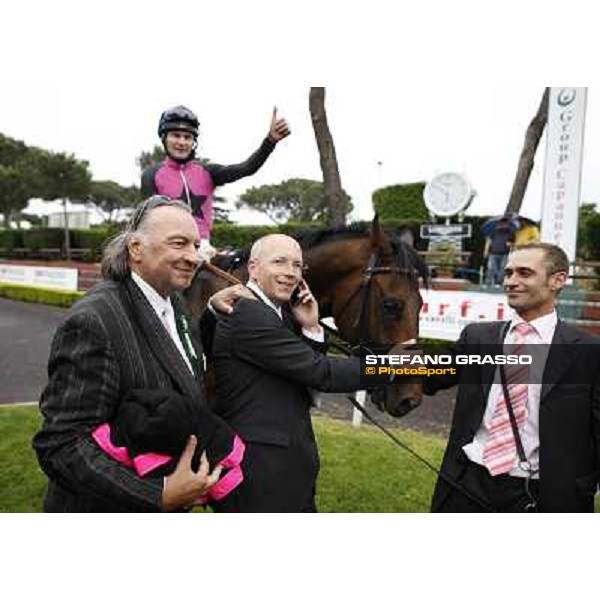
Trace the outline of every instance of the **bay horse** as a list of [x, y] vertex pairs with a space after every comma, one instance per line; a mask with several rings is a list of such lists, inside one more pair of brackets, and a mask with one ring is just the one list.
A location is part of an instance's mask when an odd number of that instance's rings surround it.
[[[308, 231], [293, 236], [301, 244], [306, 271], [304, 277], [319, 305], [321, 318], [332, 316], [341, 339], [356, 349], [375, 354], [386, 354], [395, 344], [418, 338], [419, 315], [422, 303], [419, 287], [419, 279], [428, 280], [427, 267], [414, 249], [383, 231], [376, 215], [369, 230], [359, 226], [334, 229]], [[371, 397], [378, 407], [394, 416], [402, 416], [421, 403], [422, 389], [419, 378], [396, 378], [396, 384], [374, 389]], [[195, 318], [201, 315], [211, 295], [219, 289], [231, 284], [202, 269], [186, 294], [187, 307]], [[248, 277], [246, 267], [251, 250], [247, 248], [227, 256], [219, 255], [212, 261], [214, 265], [231, 273], [245, 283]]]

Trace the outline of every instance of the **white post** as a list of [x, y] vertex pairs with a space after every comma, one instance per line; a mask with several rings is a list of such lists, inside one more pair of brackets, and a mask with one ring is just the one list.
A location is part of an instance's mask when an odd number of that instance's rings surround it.
[[[358, 427], [361, 425], [363, 416], [361, 412], [355, 408], [353, 410], [352, 424], [354, 427]], [[367, 392], [363, 390], [355, 392], [355, 398], [359, 405], [364, 408], [366, 402], [366, 398]]]

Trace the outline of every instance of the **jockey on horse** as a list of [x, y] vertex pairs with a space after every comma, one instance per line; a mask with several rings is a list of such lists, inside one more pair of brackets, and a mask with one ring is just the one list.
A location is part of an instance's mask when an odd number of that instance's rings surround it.
[[199, 123], [197, 116], [189, 109], [183, 106], [177, 106], [164, 111], [159, 120], [158, 133], [167, 157], [162, 163], [148, 167], [142, 172], [141, 187], [143, 197], [147, 198], [154, 195], [162, 195], [174, 199], [181, 200], [190, 206], [199, 230], [201, 241], [200, 253], [203, 258], [209, 260], [217, 253], [210, 243], [210, 237], [213, 219], [213, 194], [216, 187], [233, 182], [257, 172], [275, 148], [276, 144], [291, 133], [286, 120], [278, 117], [274, 107], [268, 134], [259, 147], [250, 157], [241, 163], [228, 166], [210, 163], [202, 164], [195, 160], [195, 153], [198, 145]]

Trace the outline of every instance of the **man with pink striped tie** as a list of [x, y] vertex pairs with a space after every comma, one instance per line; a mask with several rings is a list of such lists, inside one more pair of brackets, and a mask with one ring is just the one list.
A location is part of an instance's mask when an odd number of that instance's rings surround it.
[[463, 369], [453, 376], [437, 376], [424, 379], [424, 393], [429, 394], [459, 384], [452, 426], [442, 466], [443, 477], [438, 479], [432, 502], [432, 510], [438, 512], [474, 512], [488, 510], [504, 512], [538, 511], [543, 512], [585, 512], [594, 510], [594, 497], [599, 481], [600, 447], [600, 339], [560, 320], [555, 309], [556, 298], [568, 279], [569, 260], [561, 249], [551, 244], [536, 243], [514, 248], [509, 256], [504, 275], [504, 287], [510, 307], [516, 312], [509, 322], [480, 323], [468, 325], [451, 349], [454, 354], [488, 353], [495, 345], [500, 352], [516, 355], [531, 351], [538, 357], [534, 362], [537, 377], [532, 376], [527, 365], [477, 366], [477, 381]]

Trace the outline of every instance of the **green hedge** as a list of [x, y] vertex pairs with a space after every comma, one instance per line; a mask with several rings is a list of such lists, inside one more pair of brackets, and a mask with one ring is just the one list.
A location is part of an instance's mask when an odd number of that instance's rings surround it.
[[75, 229], [70, 232], [70, 237], [71, 247], [75, 249], [86, 249], [87, 253], [82, 258], [83, 261], [94, 262], [100, 261], [103, 249], [108, 240], [121, 229], [117, 226], [113, 226], [108, 228], [86, 229]]
[[0, 247], [10, 249], [17, 247], [23, 247], [23, 230], [12, 230], [4, 229], [0, 231]]
[[[323, 224], [312, 222], [293, 222], [280, 225], [252, 225], [214, 224], [212, 235], [212, 244], [220, 248], [242, 248], [250, 245], [261, 236], [276, 232], [292, 235], [298, 231], [321, 228]], [[0, 230], [0, 248], [7, 248], [9, 257], [11, 248], [28, 248], [35, 251], [44, 248], [63, 248], [64, 232], [61, 228], [37, 228], [28, 230]], [[76, 257], [80, 260], [91, 262], [99, 261], [105, 242], [119, 230], [118, 224], [108, 228], [85, 229], [75, 229], [70, 232], [71, 249], [84, 249], [88, 252]], [[414, 235], [416, 249], [422, 251], [427, 249], [427, 240], [422, 240], [419, 235], [421, 224], [429, 222], [428, 218], [393, 218], [380, 214], [382, 224], [389, 231], [399, 233], [408, 227]], [[464, 222], [472, 224], [473, 237], [465, 242], [465, 250], [474, 252], [473, 265], [476, 269], [480, 266], [484, 240], [479, 231], [480, 227], [488, 217], [466, 217]], [[589, 234], [600, 237], [599, 228]], [[369, 228], [370, 222], [360, 222], [365, 228]], [[377, 192], [384, 192], [390, 188], [385, 188]]]
[[62, 248], [64, 241], [64, 230], [60, 228], [34, 228], [23, 231], [23, 247], [34, 250], [38, 250], [44, 248]]
[[69, 307], [85, 294], [83, 292], [48, 289], [12, 284], [0, 283], [0, 297], [20, 301], [45, 304], [60, 307]]
[[278, 232], [277, 226], [239, 226], [231, 224], [217, 224], [212, 228], [211, 241], [212, 245], [218, 248], [241, 248], [250, 245], [257, 239], [265, 235]]
[[423, 199], [423, 193], [426, 183], [420, 182], [407, 184], [388, 186], [374, 191], [372, 199], [374, 209], [382, 220], [399, 219], [412, 219], [426, 221], [429, 219], [428, 212]]
[[596, 261], [600, 260], [600, 214], [595, 214], [582, 223], [581, 220], [578, 235], [578, 246], [581, 250], [580, 251], [581, 256], [586, 260], [592, 261]]

